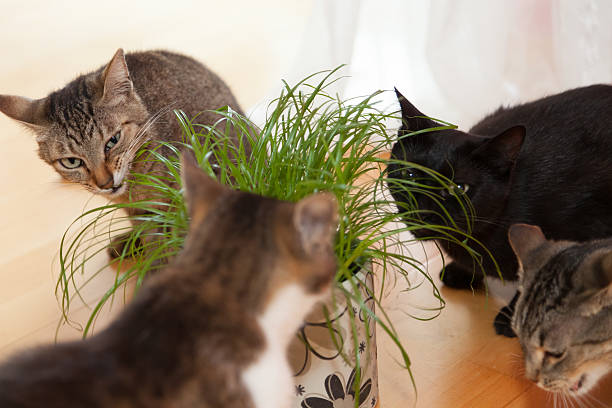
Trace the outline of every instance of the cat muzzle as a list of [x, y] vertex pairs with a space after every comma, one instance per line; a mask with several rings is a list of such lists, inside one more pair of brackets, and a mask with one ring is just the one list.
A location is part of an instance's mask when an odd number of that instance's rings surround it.
[[581, 389], [585, 382], [586, 378], [586, 374], [582, 374], [579, 379], [570, 387], [570, 391], [573, 393], [579, 393]]

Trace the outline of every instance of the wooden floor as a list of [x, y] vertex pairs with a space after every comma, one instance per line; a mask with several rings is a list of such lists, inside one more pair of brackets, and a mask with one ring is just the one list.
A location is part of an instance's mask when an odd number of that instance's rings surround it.
[[[492, 324], [494, 318], [511, 288], [505, 288], [489, 280], [492, 292], [496, 292], [499, 296], [442, 288], [441, 292], [446, 302], [446, 306], [439, 316], [430, 321], [421, 321], [405, 316], [405, 312], [413, 312], [422, 317], [433, 315], [424, 311], [427, 306], [436, 306], [429, 287], [425, 285], [411, 292], [401, 294], [402, 286], [396, 288], [385, 301], [403, 341], [412, 359], [412, 368], [417, 386], [416, 406], [425, 408], [434, 407], [496, 408], [501, 407], [521, 408], [566, 407], [559, 401], [556, 406], [553, 396], [543, 391], [523, 377], [522, 353], [517, 340], [495, 335]], [[415, 396], [406, 383], [406, 376], [397, 366], [392, 356], [394, 349], [387, 338], [379, 348], [381, 400], [384, 407], [402, 407], [410, 401], [414, 401]], [[573, 402], [578, 407], [612, 407], [612, 377], [607, 377], [590, 396]], [[431, 275], [437, 275], [441, 259], [430, 260], [429, 267]]]
[[[179, 23], [185, 8], [158, 9], [152, 5], [148, 11], [157, 17], [142, 18], [143, 11], [125, 2], [111, 1], [100, 17], [77, 1], [73, 8], [52, 6], [43, 1], [14, 2], [0, 17], [0, 48], [4, 54], [0, 64], [0, 92], [40, 97], [69, 80], [75, 73], [89, 70], [104, 62], [120, 46], [130, 49], [156, 47], [178, 48], [206, 60], [230, 82], [244, 106], [249, 107], [261, 97], [284, 67], [266, 65], [265, 56], [283, 53], [283, 42], [297, 38], [311, 2], [297, 2], [290, 7], [281, 1], [266, 1], [282, 20], [276, 27], [263, 28], [259, 21], [270, 16], [245, 2], [238, 2], [245, 17], [236, 17], [232, 22], [252, 34], [234, 38], [230, 29], [218, 27], [217, 18], [201, 29], [201, 40], [195, 40], [184, 33], [188, 25]], [[425, 309], [437, 306], [427, 284], [406, 293], [406, 284], [399, 280], [388, 292], [384, 304], [412, 360], [412, 369], [418, 393], [417, 398], [407, 372], [399, 366], [397, 353], [383, 333], [378, 333], [381, 407], [390, 408], [416, 406], [425, 408], [472, 407], [494, 408], [501, 407], [553, 407], [554, 400], [522, 377], [521, 351], [516, 340], [495, 336], [491, 325], [499, 304], [496, 297], [462, 291], [441, 289], [447, 306], [431, 321], [419, 321], [410, 316], [430, 317], [436, 314]], [[55, 288], [59, 268], [57, 259], [60, 240], [67, 227], [83, 209], [105, 202], [78, 188], [63, 184], [51, 168], [38, 159], [33, 137], [0, 114], [0, 283], [0, 358], [31, 345], [54, 341], [60, 314]], [[612, 406], [612, 381], [608, 380], [577, 406], [594, 407]], [[114, 277], [113, 271], [103, 271], [82, 295], [88, 304], [99, 297]], [[87, 306], [75, 304], [69, 316], [76, 322], [83, 322], [90, 311]], [[121, 309], [122, 300], [118, 299], [97, 324], [98, 329]], [[59, 329], [59, 339], [80, 337], [79, 331], [68, 325]], [[228, 44], [247, 58], [250, 62], [237, 66]], [[133, 14], [129, 22], [114, 19], [113, 7], [122, 9], [126, 15]], [[435, 277], [441, 260], [434, 258], [429, 263], [430, 273]], [[105, 261], [103, 254], [90, 263], [91, 270]], [[272, 34], [274, 29], [285, 31], [283, 38]], [[69, 27], [71, 31], [60, 32], [55, 29], [60, 26]], [[255, 44], [266, 43], [266, 50], [256, 49]], [[420, 281], [416, 275], [411, 278], [413, 286]], [[72, 12], [78, 8], [81, 15], [77, 19]], [[207, 7], [191, 3], [190, 7]]]

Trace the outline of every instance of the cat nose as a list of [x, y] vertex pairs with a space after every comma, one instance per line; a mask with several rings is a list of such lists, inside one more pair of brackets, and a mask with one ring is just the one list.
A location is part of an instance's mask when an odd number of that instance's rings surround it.
[[100, 189], [109, 189], [113, 187], [113, 177], [111, 176], [107, 181], [102, 184], [100, 184], [97, 180], [96, 183]]
[[93, 176], [96, 185], [101, 189], [109, 189], [113, 187], [114, 180], [112, 174], [107, 170], [105, 166], [102, 166], [95, 170]]

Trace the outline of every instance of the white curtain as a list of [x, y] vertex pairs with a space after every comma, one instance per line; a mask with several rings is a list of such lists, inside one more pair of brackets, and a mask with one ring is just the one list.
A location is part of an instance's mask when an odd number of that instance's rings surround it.
[[[612, 2], [605, 0], [526, 0], [501, 1], [479, 0], [317, 0], [304, 33], [301, 48], [291, 71], [284, 77], [294, 81], [316, 71], [335, 67], [342, 63], [349, 64], [342, 72], [352, 77], [339, 83], [336, 90], [346, 97], [366, 94], [378, 89], [391, 89], [395, 86], [427, 115], [450, 121], [466, 129], [487, 113], [500, 106], [530, 100], [571, 88], [596, 83], [609, 83], [612, 79]], [[389, 106], [393, 105], [394, 95], [390, 92], [384, 97]]]
[[[524, 102], [572, 88], [591, 84], [612, 82], [612, 0], [517, 0], [509, 1], [473, 0], [315, 0], [298, 55], [292, 69], [284, 77], [293, 83], [311, 73], [335, 67], [343, 63], [348, 64], [341, 73], [351, 76], [337, 83], [333, 90], [345, 98], [368, 94], [378, 89], [391, 90], [395, 86], [425, 114], [453, 123], [466, 130], [498, 106]], [[499, 281], [489, 280], [492, 295], [509, 301], [513, 294], [512, 287], [503, 287]], [[390, 112], [398, 109], [394, 92], [385, 92], [382, 105]], [[426, 259], [425, 252], [417, 245], [410, 249], [418, 259]], [[394, 304], [404, 306], [404, 300], [396, 300]], [[276, 88], [270, 95], [278, 95]]]

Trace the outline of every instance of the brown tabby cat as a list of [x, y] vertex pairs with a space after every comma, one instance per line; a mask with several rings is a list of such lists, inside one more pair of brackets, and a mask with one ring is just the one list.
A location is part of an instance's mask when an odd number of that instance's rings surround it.
[[183, 177], [191, 223], [184, 249], [171, 265], [150, 279], [123, 313], [105, 330], [86, 340], [35, 349], [14, 357], [0, 366], [0, 407], [5, 408], [184, 408], [287, 408], [291, 400], [292, 380], [286, 357], [286, 347], [306, 314], [328, 291], [337, 267], [332, 244], [338, 216], [334, 197], [326, 193], [312, 195], [294, 204], [231, 190], [219, 184], [187, 160], [183, 165]]
[[163, 165], [157, 161], [134, 161], [134, 157], [144, 142], [151, 141], [181, 141], [181, 129], [171, 109], [181, 108], [190, 118], [202, 111], [197, 122], [211, 125], [221, 117], [205, 110], [215, 109], [228, 105], [240, 113], [240, 107], [228, 87], [219, 77], [192, 58], [167, 51], [150, 51], [125, 54], [120, 48], [108, 64], [89, 74], [81, 75], [61, 89], [41, 99], [33, 100], [18, 96], [0, 95], [0, 111], [23, 124], [36, 133], [39, 150], [39, 156], [53, 167], [66, 181], [80, 184], [94, 193], [107, 195], [114, 202], [126, 202], [130, 197], [135, 200], [148, 198], [145, 191], [128, 191], [129, 172], [152, 173]]
[[606, 374], [612, 370], [612, 239], [596, 240], [581, 243], [547, 240], [539, 227], [525, 224], [514, 224], [509, 231], [509, 240], [519, 260], [519, 279], [520, 291], [511, 325], [519, 339], [525, 355], [525, 372], [527, 377], [545, 390], [572, 396], [584, 395]]

